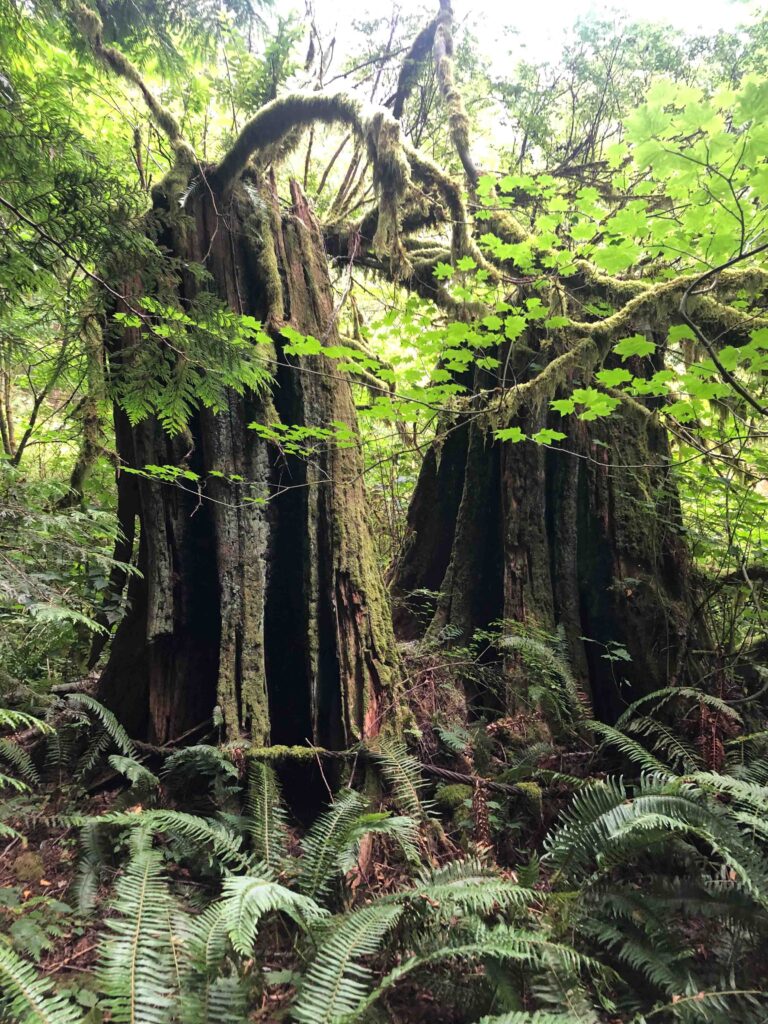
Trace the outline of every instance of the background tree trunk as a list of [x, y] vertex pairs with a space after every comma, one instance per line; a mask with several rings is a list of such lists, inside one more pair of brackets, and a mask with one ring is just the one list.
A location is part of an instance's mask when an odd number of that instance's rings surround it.
[[[465, 644], [476, 630], [507, 621], [565, 634], [572, 665], [599, 718], [612, 722], [630, 700], [679, 679], [695, 631], [688, 559], [666, 433], [650, 410], [638, 405], [626, 405], [606, 419], [589, 423], [548, 415], [545, 401], [540, 409], [522, 409], [516, 421], [528, 436], [547, 425], [569, 433], [556, 449], [530, 443], [497, 443], [480, 418], [458, 424], [426, 456], [409, 510], [407, 539], [392, 576], [396, 632], [407, 639], [430, 632]], [[612, 644], [624, 646], [632, 661], [606, 659]], [[436, 592], [432, 599], [418, 590]]]
[[[179, 259], [178, 296], [183, 305], [194, 299], [200, 286], [187, 263], [203, 264], [212, 276], [215, 290], [231, 309], [264, 322], [274, 340], [275, 386], [266, 395], [228, 393], [226, 412], [196, 411], [184, 433], [170, 437], [153, 417], [131, 426], [121, 409], [114, 411], [118, 451], [124, 466], [169, 465], [190, 469], [206, 481], [204, 494], [133, 475], [120, 477], [121, 517], [125, 534], [139, 521], [138, 567], [143, 575], [128, 582], [129, 609], [116, 634], [100, 686], [101, 696], [133, 733], [163, 743], [201, 722], [219, 706], [228, 736], [249, 735], [255, 743], [314, 744], [336, 748], [377, 731], [397, 663], [386, 595], [375, 562], [366, 520], [360, 448], [329, 445], [309, 459], [284, 454], [248, 427], [253, 422], [327, 427], [335, 421], [355, 426], [355, 412], [349, 383], [324, 356], [294, 358], [284, 354], [279, 328], [286, 323], [331, 345], [337, 340], [332, 295], [319, 227], [297, 185], [292, 187], [293, 208], [281, 214], [273, 184], [241, 180], [224, 202], [203, 189], [188, 199], [186, 217], [172, 213], [176, 198], [159, 195], [155, 201], [160, 243]], [[113, 342], [120, 350], [138, 342], [137, 330], [127, 329]], [[207, 475], [211, 472], [244, 479], [242, 484]]]

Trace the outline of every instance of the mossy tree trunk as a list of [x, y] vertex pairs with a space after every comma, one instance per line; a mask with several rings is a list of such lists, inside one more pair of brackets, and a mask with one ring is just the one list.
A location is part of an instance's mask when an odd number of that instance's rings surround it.
[[[281, 212], [272, 184], [241, 179], [222, 200], [203, 188], [189, 197], [183, 217], [173, 212], [177, 199], [158, 194], [154, 206], [160, 241], [178, 259], [177, 290], [181, 305], [193, 301], [201, 284], [187, 265], [205, 265], [218, 295], [235, 312], [250, 315], [267, 325], [275, 345], [267, 357], [275, 368], [275, 384], [265, 395], [228, 393], [226, 411], [217, 414], [205, 409], [193, 413], [186, 432], [170, 437], [153, 417], [131, 426], [120, 407], [114, 412], [118, 451], [124, 467], [173, 466], [193, 471], [206, 485], [201, 499], [193, 482], [187, 489], [123, 472], [119, 480], [122, 525], [129, 539], [138, 523], [137, 575], [128, 584], [129, 609], [115, 636], [100, 687], [101, 696], [135, 735], [163, 743], [206, 721], [219, 706], [228, 737], [249, 736], [254, 743], [315, 744], [336, 749], [379, 730], [396, 661], [386, 594], [374, 561], [366, 517], [359, 448], [330, 445], [310, 458], [287, 455], [248, 427], [252, 422], [326, 427], [335, 421], [355, 426], [355, 411], [349, 383], [324, 356], [294, 358], [284, 353], [279, 328], [284, 324], [332, 343], [336, 338], [333, 302], [321, 234], [301, 192], [293, 186], [291, 210]], [[112, 343], [118, 354], [139, 342], [137, 330], [126, 329]]]
[[[587, 423], [548, 414], [545, 401], [540, 408], [519, 409], [516, 421], [528, 436], [547, 425], [569, 433], [557, 447], [494, 442], [487, 420], [475, 417], [456, 424], [426, 456], [409, 511], [407, 539], [392, 578], [396, 632], [408, 639], [425, 633], [465, 644], [475, 631], [499, 623], [520, 623], [552, 633], [559, 629], [566, 635], [572, 668], [601, 719], [612, 722], [629, 701], [678, 679], [690, 669], [689, 656], [699, 629], [694, 619], [688, 555], [666, 433], [650, 408], [629, 404], [603, 421]], [[625, 648], [632, 660], [611, 661], [611, 644]], [[516, 675], [524, 686], [525, 665], [509, 665], [514, 693]]]

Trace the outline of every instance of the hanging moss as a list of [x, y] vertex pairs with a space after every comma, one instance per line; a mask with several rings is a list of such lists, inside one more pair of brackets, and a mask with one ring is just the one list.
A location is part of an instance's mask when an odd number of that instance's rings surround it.
[[447, 110], [451, 137], [461, 161], [471, 188], [475, 189], [479, 177], [469, 151], [469, 120], [465, 110], [462, 97], [455, 83], [453, 72], [453, 63], [452, 12], [449, 0], [440, 0], [440, 9], [436, 22], [434, 37], [435, 68], [441, 96]]
[[248, 201], [240, 200], [243, 228], [255, 258], [259, 279], [263, 287], [267, 311], [266, 322], [268, 327], [278, 329], [284, 325], [285, 315], [283, 290], [274, 238], [280, 229], [279, 213], [273, 200], [276, 191], [273, 183], [268, 184], [248, 175], [244, 175], [242, 191], [246, 193]]
[[401, 119], [405, 104], [413, 90], [426, 60], [430, 53], [433, 45], [438, 18], [435, 18], [418, 33], [408, 53], [402, 62], [392, 109], [393, 115], [397, 120]]

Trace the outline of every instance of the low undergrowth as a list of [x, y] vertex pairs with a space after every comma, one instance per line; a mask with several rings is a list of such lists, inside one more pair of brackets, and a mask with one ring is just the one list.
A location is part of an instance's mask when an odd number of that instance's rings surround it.
[[[143, 1024], [287, 1020], [302, 1024], [387, 1021], [522, 1024], [764, 1020], [768, 889], [768, 733], [752, 730], [733, 703], [689, 688], [669, 688], [635, 702], [613, 728], [593, 721], [553, 642], [531, 637], [512, 646], [524, 659], [537, 708], [494, 717], [467, 706], [455, 681], [473, 663], [468, 650], [441, 656], [437, 648], [409, 650], [411, 729], [406, 742], [383, 739], [332, 759], [341, 784], [311, 824], [296, 822], [281, 793], [280, 777], [290, 750], [260, 751], [208, 742], [164, 751], [134, 744], [107, 710], [83, 692], [55, 698], [38, 714], [3, 711], [4, 783], [0, 960], [3, 998], [0, 1020], [19, 1022], [127, 1021]], [[477, 659], [486, 683], [502, 669]]]

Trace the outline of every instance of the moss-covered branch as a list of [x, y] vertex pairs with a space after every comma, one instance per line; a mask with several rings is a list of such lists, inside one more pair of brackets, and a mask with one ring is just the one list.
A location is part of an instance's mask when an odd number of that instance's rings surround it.
[[183, 136], [178, 122], [171, 112], [163, 106], [145, 82], [135, 65], [122, 52], [103, 42], [103, 24], [98, 14], [84, 3], [75, 2], [70, 5], [70, 12], [73, 22], [86, 40], [95, 56], [109, 69], [138, 88], [154, 120], [167, 137], [175, 152], [178, 160], [194, 164], [196, 159], [193, 149]]
[[402, 116], [405, 104], [413, 90], [426, 60], [432, 50], [438, 18], [435, 18], [419, 32], [402, 63], [393, 105], [393, 115], [398, 121]]
[[[572, 325], [577, 331], [597, 337], [617, 338], [627, 331], [634, 329], [639, 314], [653, 311], [655, 321], [671, 323], [679, 316], [679, 304], [681, 296], [690, 288], [691, 276], [682, 276], [671, 280], [649, 284], [614, 313], [604, 319], [593, 322], [579, 322]], [[749, 332], [768, 325], [768, 317], [759, 317], [748, 314], [718, 300], [715, 295], [691, 293], [688, 303], [688, 311], [691, 316], [699, 318], [732, 341], [737, 337], [742, 341], [747, 340]], [[723, 282], [731, 288], [735, 282], [732, 278]]]
[[453, 70], [453, 62], [454, 50], [452, 32], [452, 11], [449, 0], [440, 0], [440, 10], [436, 20], [433, 48], [436, 74], [442, 99], [447, 108], [451, 137], [460, 159], [470, 186], [473, 190], [477, 187], [479, 176], [470, 152], [469, 120], [466, 112], [461, 94], [456, 85]]
[[253, 155], [275, 146], [292, 133], [318, 122], [329, 124], [339, 123], [350, 127], [365, 143], [372, 166], [379, 214], [373, 245], [375, 251], [389, 254], [396, 265], [405, 263], [400, 230], [400, 206], [410, 183], [410, 169], [402, 147], [399, 125], [387, 111], [369, 107], [348, 93], [297, 92], [281, 97], [262, 107], [245, 126], [229, 151], [209, 177], [210, 185], [220, 193], [226, 192], [242, 173]]
[[702, 288], [724, 270], [737, 264], [768, 249], [768, 242], [747, 253], [742, 252], [722, 266], [714, 268], [705, 273], [686, 287], [680, 299], [679, 313], [685, 323], [693, 332], [698, 342], [704, 347], [722, 379], [742, 398], [744, 402], [762, 416], [768, 415], [768, 407], [756, 400], [719, 358], [716, 345], [706, 334], [692, 317], [688, 303], [696, 289]]
[[[452, 32], [452, 12], [450, 0], [440, 0], [440, 9], [436, 21], [433, 50], [436, 75], [441, 97], [447, 111], [451, 138], [462, 165], [470, 192], [475, 193], [479, 180], [479, 173], [471, 154], [470, 141], [470, 123], [461, 94], [456, 84], [453, 67], [454, 63], [454, 48]], [[510, 211], [498, 211], [493, 213], [488, 228], [508, 241], [521, 242], [528, 239], [528, 233]]]

